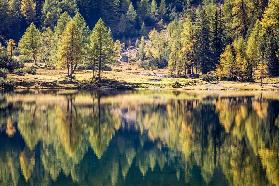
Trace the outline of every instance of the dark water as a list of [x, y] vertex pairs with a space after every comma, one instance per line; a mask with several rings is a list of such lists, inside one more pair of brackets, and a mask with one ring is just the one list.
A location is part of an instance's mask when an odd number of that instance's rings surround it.
[[23, 93], [1, 94], [0, 99], [0, 185], [8, 186], [13, 185], [54, 185], [61, 186], [82, 185], [86, 186], [101, 185], [137, 186], [164, 185], [168, 186], [189, 185], [279, 185], [279, 95], [261, 94], [254, 95], [212, 94], [165, 92], [146, 92], [140, 92], [116, 94], [90, 93]]

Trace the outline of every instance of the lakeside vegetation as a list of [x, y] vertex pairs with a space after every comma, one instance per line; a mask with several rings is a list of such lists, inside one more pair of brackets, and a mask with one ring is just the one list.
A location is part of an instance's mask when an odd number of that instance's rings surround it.
[[[213, 83], [212, 87], [221, 80], [226, 82], [256, 82], [254, 89], [278, 89], [279, 61], [279, 6], [277, 0], [261, 0], [255, 1], [247, 0], [203, 1], [195, 0], [191, 1], [143, 0], [131, 0], [108, 1], [88, 0], [84, 1], [74, 0], [39, 1], [35, 0], [16, 0], [10, 1], [0, 0], [0, 19], [2, 23], [0, 30], [0, 74], [3, 87], [17, 87], [58, 88], [84, 88], [114, 87], [129, 88], [181, 88], [201, 85], [203, 90], [205, 82]], [[117, 74], [118, 66], [128, 66], [132, 65], [143, 73], [138, 76], [129, 75], [129, 71], [121, 71]], [[65, 75], [64, 79], [52, 77], [58, 72]], [[146, 75], [151, 71], [155, 72], [157, 77], [150, 77]], [[222, 89], [235, 89], [233, 85]], [[38, 77], [42, 78], [44, 73], [45, 78], [37, 82]], [[47, 79], [53, 79], [50, 84]], [[41, 85], [49, 83], [47, 87]], [[121, 74], [124, 77], [115, 77]], [[92, 76], [88, 76], [89, 70]]]

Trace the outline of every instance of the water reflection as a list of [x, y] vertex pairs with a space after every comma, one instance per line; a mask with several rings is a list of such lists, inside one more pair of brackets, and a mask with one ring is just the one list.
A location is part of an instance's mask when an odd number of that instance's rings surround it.
[[214, 96], [185, 93], [137, 92], [112, 95], [105, 95], [98, 93], [53, 94], [3, 94], [0, 99], [0, 126], [1, 132], [0, 139], [1, 143], [0, 154], [0, 185], [168, 185], [279, 185], [279, 99], [270, 99], [260, 96]]

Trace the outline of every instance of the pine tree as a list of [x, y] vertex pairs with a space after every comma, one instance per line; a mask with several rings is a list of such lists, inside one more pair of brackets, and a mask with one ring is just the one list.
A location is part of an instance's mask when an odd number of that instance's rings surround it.
[[184, 58], [184, 65], [183, 63], [184, 71], [185, 78], [187, 74], [187, 69], [191, 68], [191, 73], [193, 73], [193, 65], [194, 61], [193, 56], [194, 56], [193, 52], [195, 41], [195, 33], [196, 31], [194, 26], [192, 22], [189, 18], [187, 18], [183, 20], [182, 26], [181, 39], [182, 47], [182, 51]]
[[230, 80], [235, 78], [235, 61], [234, 50], [232, 45], [227, 45], [223, 53], [221, 54], [220, 59], [220, 64], [217, 66], [216, 73], [217, 76], [222, 79]]
[[132, 3], [130, 3], [126, 16], [129, 21], [133, 23], [135, 23], [136, 17], [137, 19], [137, 14]]
[[212, 62], [212, 54], [210, 48], [211, 45], [210, 40], [210, 31], [206, 14], [204, 9], [199, 7], [196, 11], [196, 24], [197, 30], [196, 35], [197, 41], [195, 45], [194, 50], [195, 55], [194, 57], [197, 63], [197, 64], [201, 69], [202, 73], [205, 74], [213, 70], [214, 70], [215, 64], [213, 60]]
[[156, 0], [152, 0], [151, 5], [151, 14], [154, 16], [156, 16], [158, 12], [157, 7], [158, 9]]
[[34, 21], [36, 14], [36, 3], [32, 0], [21, 0], [21, 12], [24, 17], [30, 22]]
[[243, 36], [241, 37], [246, 37], [249, 27], [250, 27], [252, 10], [252, 2], [248, 0], [233, 0], [232, 3], [232, 22], [233, 38], [235, 39], [238, 37]]
[[165, 17], [167, 12], [166, 4], [165, 0], [161, 0], [159, 8], [159, 12], [161, 19]]
[[265, 60], [263, 57], [263, 52], [262, 54], [263, 48], [263, 38], [261, 32], [262, 28], [260, 23], [261, 22], [257, 21], [253, 29], [248, 38], [247, 42], [246, 51], [247, 57], [253, 69], [252, 71], [255, 72], [253, 71], [257, 70], [257, 66]]
[[40, 41], [41, 48], [40, 46], [39, 58], [41, 62], [46, 64], [48, 66], [52, 66], [54, 65], [50, 63], [51, 61], [52, 49], [55, 44], [54, 41], [53, 32], [50, 28], [46, 28], [41, 34]]
[[278, 0], [270, 0], [266, 9], [264, 13], [263, 18], [261, 22], [262, 26], [263, 27], [262, 32], [264, 39], [264, 57], [267, 62], [269, 73], [272, 76], [278, 76], [279, 74], [279, 4]]
[[19, 49], [20, 53], [24, 59], [29, 60], [31, 60], [35, 65], [37, 64], [37, 60], [40, 47], [40, 33], [39, 31], [33, 23], [27, 28], [27, 30], [26, 31], [19, 42]]
[[58, 53], [60, 65], [62, 67], [66, 67], [68, 72], [67, 74], [69, 78], [73, 78], [73, 76], [79, 64], [81, 63], [82, 59], [82, 34], [77, 24], [74, 20], [70, 20], [67, 24], [62, 36], [59, 40], [58, 45]]
[[81, 37], [82, 42], [81, 40], [82, 56], [82, 63], [84, 64], [86, 61], [86, 57], [87, 59], [86, 55], [87, 51], [86, 47], [88, 46], [89, 40], [90, 31], [84, 19], [81, 15], [82, 14], [78, 13], [73, 17], [73, 19], [75, 22], [78, 28], [82, 38]]
[[53, 67], [57, 66], [57, 64], [59, 60], [58, 51], [57, 53], [58, 47], [58, 45], [57, 44], [62, 36], [62, 34], [64, 31], [67, 24], [71, 19], [71, 18], [67, 12], [63, 12], [65, 13], [61, 14], [57, 22], [57, 24], [54, 29], [53, 42], [53, 43], [50, 53], [51, 51], [51, 56], [50, 63], [49, 65]]
[[234, 40], [233, 45], [235, 52], [235, 67], [236, 77], [241, 80], [244, 81], [251, 80], [252, 78], [252, 69], [248, 61], [247, 62], [246, 51], [246, 44], [243, 38], [241, 37], [237, 38], [239, 39]]
[[114, 45], [110, 29], [106, 27], [105, 23], [104, 23], [101, 18], [96, 24], [91, 34], [90, 39], [90, 52], [92, 55], [92, 60], [93, 72], [93, 79], [94, 77], [94, 73], [96, 65], [98, 66], [98, 72], [99, 70], [98, 77], [100, 81], [101, 79], [101, 72], [103, 68], [106, 64], [111, 63], [114, 55]]
[[173, 76], [179, 77], [182, 73], [183, 69], [183, 57], [184, 57], [182, 52], [181, 33], [182, 30], [181, 25], [179, 22], [180, 21], [175, 20], [169, 24], [167, 30], [168, 30], [169, 44], [169, 62], [168, 60], [169, 73]]
[[144, 36], [142, 36], [139, 42], [138, 47], [138, 57], [140, 61], [144, 61], [145, 59], [145, 41]]

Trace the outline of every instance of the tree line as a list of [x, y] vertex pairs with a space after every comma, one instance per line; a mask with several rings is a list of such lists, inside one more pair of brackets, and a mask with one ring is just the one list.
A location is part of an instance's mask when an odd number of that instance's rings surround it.
[[65, 12], [59, 18], [56, 25], [53, 30], [51, 28], [47, 28], [41, 31], [32, 23], [27, 29], [20, 40], [18, 46], [21, 60], [31, 62], [37, 66], [40, 62], [51, 68], [58, 68], [67, 69], [67, 74], [69, 78], [73, 78], [74, 74], [78, 68], [89, 68], [93, 70], [93, 77], [95, 77], [95, 70], [98, 70], [98, 78], [100, 79], [102, 70], [107, 64], [116, 60], [120, 52], [120, 42], [118, 41], [114, 42], [111, 31], [100, 18], [91, 32], [83, 18], [78, 12], [74, 17], [70, 17], [70, 15]]
[[267, 76], [279, 76], [279, 70], [279, 2], [276, 0], [271, 0], [267, 1], [263, 0], [256, 1], [244, 0], [225, 0], [224, 3], [215, 3], [211, 1], [204, 1], [203, 5], [186, 9], [184, 15], [175, 19], [168, 24], [166, 28], [159, 31], [155, 29], [150, 32], [147, 37], [143, 37], [137, 41], [138, 55], [139, 59], [151, 66], [162, 68], [168, 66], [171, 76], [182, 77], [187, 76], [187, 74], [196, 74], [200, 73], [204, 74], [211, 73], [222, 79], [231, 80], [251, 81], [258, 78], [262, 79]]
[[111, 29], [115, 37], [123, 38], [127, 38], [141, 34], [142, 31], [145, 30], [145, 26], [150, 27], [154, 26], [161, 20], [168, 20], [176, 15], [177, 10], [182, 10], [183, 1], [179, 0], [174, 1], [168, 0], [0, 0], [0, 21], [4, 26], [0, 26], [0, 35], [6, 40], [10, 38], [18, 40], [29, 25], [32, 22], [41, 29], [49, 27], [53, 29], [57, 23], [60, 16], [66, 11], [72, 18], [78, 11], [84, 18], [91, 29], [101, 17]]

